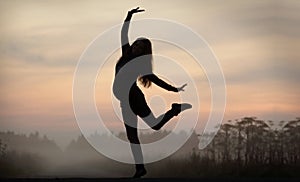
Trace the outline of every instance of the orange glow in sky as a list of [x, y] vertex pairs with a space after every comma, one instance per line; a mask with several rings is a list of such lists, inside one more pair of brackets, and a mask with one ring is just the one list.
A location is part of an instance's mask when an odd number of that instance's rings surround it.
[[[1, 35], [0, 42], [0, 81], [1, 85], [0, 94], [0, 130], [11, 130], [22, 132], [40, 131], [62, 141], [66, 141], [79, 134], [72, 107], [72, 87], [73, 75], [80, 56], [89, 43], [100, 33], [117, 24], [122, 23], [128, 10], [134, 7], [139, 6], [146, 9], [145, 13], [135, 16], [136, 20], [146, 18], [160, 18], [169, 19], [186, 25], [206, 39], [218, 58], [226, 79], [227, 95], [227, 103], [224, 121], [232, 120], [247, 116], [256, 116], [262, 119], [278, 121], [294, 119], [300, 115], [300, 88], [299, 84], [300, 72], [300, 56], [299, 52], [300, 42], [300, 17], [298, 11], [300, 3], [295, 1], [284, 1], [285, 6], [273, 5], [269, 1], [249, 0], [244, 1], [230, 0], [225, 2], [215, 1], [192, 1], [168, 0], [160, 1], [156, 0], [142, 1], [135, 0], [109, 1], [72, 1], [31, 0], [27, 1], [0, 1], [0, 31]], [[202, 116], [200, 122], [205, 121], [209, 113], [210, 101], [209, 86], [203, 70], [192, 65], [192, 60], [189, 56], [175, 48], [161, 50], [161, 42], [153, 42], [153, 53], [167, 54], [180, 62], [191, 62], [186, 67], [197, 81], [197, 87], [201, 98]], [[102, 93], [102, 89], [109, 89], [113, 78], [114, 64], [122, 53], [118, 52], [111, 56], [110, 61], [104, 68], [102, 74], [106, 78], [96, 83], [96, 93]], [[165, 97], [167, 103], [166, 110], [176, 97], [154, 86], [145, 93], [150, 100], [151, 95], [160, 94]], [[111, 97], [102, 94], [96, 94], [96, 100], [106, 104], [96, 107], [104, 113], [108, 111]], [[111, 123], [110, 127], [123, 130], [121, 123], [117, 124]], [[152, 109], [157, 113], [164, 107], [157, 107]], [[154, 60], [154, 68], [160, 64]], [[137, 37], [129, 37], [132, 42]], [[198, 125], [203, 127], [203, 122]]]

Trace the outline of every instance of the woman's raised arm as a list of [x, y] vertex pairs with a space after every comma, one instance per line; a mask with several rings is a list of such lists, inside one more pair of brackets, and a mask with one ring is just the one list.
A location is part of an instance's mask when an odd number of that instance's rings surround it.
[[136, 8], [129, 11], [128, 12], [127, 16], [123, 24], [121, 31], [121, 39], [122, 51], [122, 55], [124, 55], [124, 54], [129, 47], [129, 44], [128, 33], [130, 21], [132, 17], [133, 14], [136, 13], [142, 12], [146, 10], [139, 10], [139, 7]]

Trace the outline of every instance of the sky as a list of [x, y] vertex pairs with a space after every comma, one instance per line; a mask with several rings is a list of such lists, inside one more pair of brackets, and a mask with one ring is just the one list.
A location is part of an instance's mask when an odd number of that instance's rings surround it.
[[[42, 1], [34, 0], [0, 0], [0, 116], [0, 130], [12, 130], [22, 134], [37, 131], [54, 139], [62, 146], [72, 139], [80, 134], [73, 111], [72, 100], [72, 88], [74, 72], [80, 56], [92, 40], [107, 29], [123, 22], [128, 10], [138, 6], [147, 9], [145, 13], [135, 15], [133, 19], [138, 20], [146, 18], [162, 18], [178, 22], [191, 28], [205, 39], [218, 58], [226, 80], [227, 98], [226, 110], [224, 116], [224, 121], [238, 119], [245, 116], [256, 116], [261, 119], [278, 121], [283, 120], [291, 120], [300, 116], [300, 88], [299, 84], [300, 72], [300, 56], [299, 52], [300, 42], [300, 2], [291, 0], [284, 1], [268, 0], [231, 0], [225, 1], [213, 0], [209, 1], [191, 0], [187, 1], [179, 0], [119, 0], [101, 1], [91, 0], [82, 1], [74, 0], [46, 0]], [[170, 46], [165, 50], [162, 42], [153, 41], [153, 52], [165, 54], [181, 62], [185, 61], [188, 70], [195, 79], [201, 101], [201, 122], [199, 127], [203, 127], [209, 111], [210, 101], [209, 86], [203, 70], [193, 67], [192, 60], [188, 55], [175, 47]], [[108, 108], [111, 103], [111, 98], [104, 95], [102, 91], [110, 88], [113, 77], [114, 64], [120, 55], [120, 51], [116, 51], [109, 59], [103, 70], [104, 79], [97, 82], [96, 87], [96, 96], [99, 112], [104, 114], [108, 121], [111, 113]], [[175, 96], [154, 87], [144, 91], [155, 114], [169, 106]], [[167, 66], [154, 61], [154, 71], [159, 67], [167, 70]], [[158, 98], [150, 98], [158, 93], [167, 100], [165, 104]], [[113, 123], [110, 127], [123, 130], [121, 123]], [[137, 37], [130, 37], [131, 42]], [[185, 94], [189, 95], [188, 86]], [[130, 28], [130, 33], [135, 31]]]

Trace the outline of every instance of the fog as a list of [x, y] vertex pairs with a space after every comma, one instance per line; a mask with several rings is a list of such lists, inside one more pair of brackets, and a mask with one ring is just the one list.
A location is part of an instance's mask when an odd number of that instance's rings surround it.
[[[4, 170], [9, 172], [5, 174], [5, 176], [14, 177], [122, 177], [131, 176], [134, 171], [134, 165], [117, 162], [104, 156], [93, 148], [82, 135], [71, 141], [64, 150], [59, 147], [54, 140], [50, 140], [46, 135], [42, 136], [37, 132], [26, 135], [24, 134], [17, 134], [11, 131], [7, 131], [5, 132], [0, 132], [0, 138], [1, 144], [5, 151], [2, 157], [6, 160], [0, 164], [1, 168], [7, 168]], [[175, 153], [170, 158], [184, 158], [190, 155], [193, 148], [197, 147], [198, 143], [198, 138], [194, 132], [191, 137], [184, 146]], [[156, 141], [171, 133], [167, 131], [160, 131], [158, 132], [142, 134], [140, 136], [142, 143], [148, 143]], [[101, 141], [105, 141], [109, 144], [112, 140], [110, 136], [94, 134], [92, 137], [97, 139], [101, 138]], [[125, 141], [127, 141], [125, 133], [118, 133], [117, 137]], [[179, 138], [187, 134], [185, 132], [180, 134], [175, 134]], [[153, 152], [161, 150], [153, 149]], [[171, 147], [172, 143], [165, 148]], [[115, 150], [125, 150], [120, 148]]]
[[[191, 135], [181, 148], [171, 155], [163, 159], [156, 162], [146, 164], [147, 173], [146, 177], [202, 177], [206, 178], [227, 177], [249, 177], [253, 178], [258, 177], [295, 177], [299, 178], [300, 151], [299, 140], [300, 118], [287, 121], [276, 122], [268, 120], [262, 120], [255, 117], [246, 117], [233, 121], [229, 120], [221, 125], [219, 130], [212, 141], [205, 149], [201, 150], [198, 148], [199, 138], [207, 139], [213, 134], [200, 134], [193, 131]], [[82, 177], [92, 178], [99, 177], [112, 178], [121, 177], [128, 177], [133, 175], [134, 171], [134, 165], [117, 162], [104, 156], [95, 150], [87, 141], [83, 136], [79, 136], [70, 142], [65, 149], [61, 149], [53, 140], [49, 140], [47, 136], [42, 136], [37, 132], [28, 135], [22, 134], [17, 134], [11, 131], [0, 132], [0, 177], [41, 177], [54, 178], [73, 177], [71, 178]], [[166, 148], [172, 148], [179, 141], [188, 134], [184, 132], [176, 133], [171, 133], [168, 131], [164, 130], [150, 133], [140, 132], [140, 139], [141, 143], [148, 144], [162, 139], [171, 134], [175, 141], [160, 147], [155, 147], [148, 153], [144, 153], [145, 160], [148, 156], [163, 155]], [[101, 141], [102, 146], [101, 150], [111, 146], [113, 141], [112, 136], [102, 135], [95, 133], [87, 139]], [[130, 153], [126, 148], [116, 147], [111, 152], [119, 155]], [[127, 141], [126, 134], [121, 132], [113, 135], [122, 140]]]

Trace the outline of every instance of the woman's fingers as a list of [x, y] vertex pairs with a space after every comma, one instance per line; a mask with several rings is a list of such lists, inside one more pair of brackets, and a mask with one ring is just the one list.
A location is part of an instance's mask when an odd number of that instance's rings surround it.
[[146, 10], [136, 10], [132, 13], [137, 13], [145, 11]]
[[185, 91], [184, 88], [185, 86], [186, 88], [187, 84], [185, 84], [178, 88], [179, 91]]
[[140, 10], [138, 9], [141, 7], [138, 7], [133, 9], [129, 12], [131, 13], [132, 13], [132, 14], [141, 12], [146, 11], [144, 9]]

